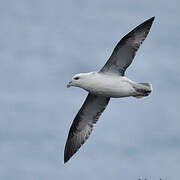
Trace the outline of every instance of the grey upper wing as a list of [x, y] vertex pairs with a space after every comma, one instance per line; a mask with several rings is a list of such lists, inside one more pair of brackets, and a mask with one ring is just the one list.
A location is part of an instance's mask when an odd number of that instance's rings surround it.
[[151, 27], [155, 17], [153, 17], [138, 26], [120, 40], [118, 44], [116, 46], [112, 54], [109, 59], [104, 66], [100, 71], [101, 72], [109, 72], [121, 75], [122, 76], [124, 76], [125, 71], [130, 64], [131, 64], [133, 59], [134, 59], [136, 53], [140, 46], [143, 42], [147, 36]]
[[106, 107], [110, 99], [111, 98], [101, 96], [97, 96], [89, 93], [83, 105], [76, 116], [72, 124], [69, 132], [67, 141], [65, 146], [64, 157], [64, 162], [67, 162], [73, 155], [73, 154], [77, 152], [78, 150], [84, 143], [88, 138], [90, 135], [93, 129], [93, 124], [96, 123], [102, 113]]

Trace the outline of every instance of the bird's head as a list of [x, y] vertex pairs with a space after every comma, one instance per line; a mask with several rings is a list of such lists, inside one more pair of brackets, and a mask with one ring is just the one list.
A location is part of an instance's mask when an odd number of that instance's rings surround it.
[[71, 87], [72, 86], [79, 87], [83, 88], [85, 83], [86, 85], [92, 76], [93, 76], [94, 72], [89, 72], [91, 73], [80, 73], [73, 76], [71, 81], [67, 84], [67, 88]]

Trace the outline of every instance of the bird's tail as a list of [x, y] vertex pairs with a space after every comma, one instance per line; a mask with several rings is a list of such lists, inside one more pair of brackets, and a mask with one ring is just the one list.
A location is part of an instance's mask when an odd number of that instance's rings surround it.
[[138, 98], [142, 98], [148, 96], [149, 96], [152, 91], [152, 85], [149, 83], [138, 83], [133, 86], [135, 90], [135, 95], [134, 93], [133, 97]]

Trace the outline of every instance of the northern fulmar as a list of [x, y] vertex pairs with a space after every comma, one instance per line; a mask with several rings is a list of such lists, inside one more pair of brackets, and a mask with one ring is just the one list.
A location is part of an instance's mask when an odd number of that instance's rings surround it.
[[90, 135], [93, 129], [93, 126], [97, 121], [109, 102], [110, 98], [118, 98], [127, 97], [131, 96], [136, 98], [140, 98], [148, 96], [152, 92], [152, 87], [150, 83], [136, 83], [125, 77], [125, 72], [133, 60], [137, 51], [147, 36], [149, 32], [155, 17], [152, 17], [138, 26], [122, 38], [119, 42], [114, 49], [112, 54], [102, 69], [98, 72], [80, 73], [73, 76], [72, 80], [68, 83], [67, 87], [73, 86], [81, 88], [88, 91], [88, 95], [84, 103], [79, 111], [76, 116], [70, 128], [67, 140], [65, 147], [64, 156], [64, 162], [66, 163], [79, 149], [83, 145]]

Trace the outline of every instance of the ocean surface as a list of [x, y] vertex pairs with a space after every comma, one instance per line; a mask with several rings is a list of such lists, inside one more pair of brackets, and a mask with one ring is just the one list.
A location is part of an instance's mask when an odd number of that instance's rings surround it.
[[[93, 0], [89, 1], [55, 0], [21, 0], [13, 1], [9, 0], [1, 1], [0, 10], [0, 180], [69, 180], [73, 179], [100, 180], [120, 179], [129, 180], [135, 180], [139, 178], [146, 178], [150, 180], [177, 180], [180, 176], [180, 62], [180, 20], [180, 0], [165, 1], [161, 0], [143, 1]], [[107, 108], [97, 123], [91, 136], [81, 149], [73, 157], [67, 164], [63, 163], [64, 147], [70, 126], [75, 116], [88, 93], [78, 88], [67, 89], [66, 85], [74, 74], [82, 72], [97, 71], [103, 66], [111, 54], [114, 47], [123, 36], [135, 27], [152, 16], [156, 17], [150, 33], [138, 52], [132, 64], [126, 72], [126, 76], [134, 81], [141, 82], [151, 82], [153, 86], [153, 92], [150, 97], [142, 99], [129, 98], [117, 99], [112, 99]]]

